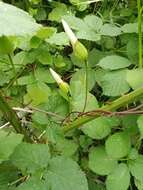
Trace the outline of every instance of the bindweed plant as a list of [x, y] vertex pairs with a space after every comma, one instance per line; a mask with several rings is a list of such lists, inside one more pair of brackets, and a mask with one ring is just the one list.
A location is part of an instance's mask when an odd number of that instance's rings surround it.
[[142, 2], [133, 0], [87, 1], [80, 0], [58, 1], [29, 0], [23, 1], [8, 0], [0, 2], [0, 189], [6, 190], [124, 190], [143, 189], [143, 154], [142, 150], [143, 126], [143, 106], [142, 101], [143, 97], [142, 42]]

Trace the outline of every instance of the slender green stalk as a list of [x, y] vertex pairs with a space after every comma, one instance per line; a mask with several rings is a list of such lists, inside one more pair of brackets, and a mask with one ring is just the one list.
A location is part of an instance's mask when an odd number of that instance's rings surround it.
[[85, 64], [85, 100], [83, 110], [83, 112], [85, 112], [88, 98], [88, 61], [86, 61]]
[[[16, 71], [15, 67], [12, 56], [10, 55], [12, 54], [8, 54], [9, 59], [13, 70], [14, 76], [16, 76]], [[16, 78], [16, 83], [18, 86], [18, 82]]]
[[[102, 106], [99, 110], [104, 111], [113, 111], [123, 106], [124, 106], [129, 103], [134, 101], [139, 97], [142, 95], [143, 95], [143, 88], [139, 88], [141, 89], [134, 90], [133, 92], [129, 93], [128, 94], [121, 97], [111, 103], [112, 104]], [[64, 125], [62, 129], [63, 129], [63, 133], [64, 131], [65, 133], [73, 129], [81, 127], [82, 125], [95, 119], [98, 117], [102, 116], [101, 115], [99, 112], [99, 114], [95, 113], [95, 115], [89, 116], [82, 116], [77, 119], [68, 125]]]
[[22, 127], [19, 119], [16, 113], [13, 111], [4, 98], [1, 92], [0, 93], [0, 109], [2, 112], [6, 120], [10, 122], [10, 123], [14, 128], [17, 133], [20, 133], [24, 135], [26, 141], [30, 142], [31, 141], [25, 130], [26, 129]]
[[143, 67], [142, 62], [142, 11], [141, 4], [141, 0], [137, 0], [138, 12], [138, 34], [139, 38], [138, 36], [138, 42], [139, 56], [139, 68], [142, 68]]

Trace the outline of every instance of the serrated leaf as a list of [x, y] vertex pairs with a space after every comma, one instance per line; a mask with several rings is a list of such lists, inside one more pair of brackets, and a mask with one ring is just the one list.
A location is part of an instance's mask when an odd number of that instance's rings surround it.
[[71, 15], [69, 16], [65, 16], [63, 17], [71, 28], [75, 30], [81, 30], [85, 28], [86, 28], [86, 26], [83, 20], [77, 17]]
[[97, 32], [101, 26], [102, 24], [102, 20], [98, 17], [93, 15], [89, 15], [85, 17], [84, 20], [78, 18], [74, 16], [65, 16], [64, 19], [66, 20], [70, 27], [76, 30], [77, 30], [77, 35], [76, 33], [77, 38], [82, 39], [88, 40], [91, 41], [99, 41], [101, 39], [101, 35], [98, 33]]
[[130, 175], [127, 165], [123, 163], [122, 163], [118, 165], [112, 173], [107, 176], [106, 185], [107, 190], [116, 190], [114, 189], [123, 190], [127, 190], [130, 184]]
[[[72, 78], [70, 82], [70, 88], [72, 99], [71, 97], [71, 102], [72, 110], [75, 111], [83, 111], [84, 103], [85, 103], [86, 91], [86, 73], [85, 68], [78, 70], [74, 75], [73, 73]], [[88, 93], [87, 102], [86, 112], [87, 111], [92, 110], [98, 107], [98, 103], [96, 99], [92, 94]], [[95, 82], [94, 77], [94, 70], [93, 70], [89, 68], [88, 71], [88, 91], [91, 90], [94, 85]]]
[[98, 65], [104, 69], [115, 70], [125, 68], [131, 65], [131, 63], [127, 58], [116, 55], [110, 55], [112, 56], [107, 56], [103, 58], [99, 61]]
[[126, 23], [128, 24], [124, 24], [121, 28], [121, 30], [125, 33], [138, 33], [138, 23]]
[[94, 172], [100, 175], [108, 175], [117, 165], [117, 160], [112, 159], [110, 156], [109, 157], [105, 151], [105, 148], [103, 146], [99, 146], [94, 148], [89, 152], [89, 168]]
[[34, 173], [43, 169], [48, 165], [50, 157], [50, 154], [48, 145], [44, 144], [34, 144], [22, 143], [17, 147], [11, 157], [11, 160], [13, 164], [19, 168], [23, 172], [27, 172], [28, 174], [33, 173]]
[[39, 104], [47, 101], [49, 96], [50, 96], [50, 92], [51, 92], [50, 88], [44, 83], [40, 82], [36, 83], [35, 83], [27, 86], [27, 90], [28, 94], [30, 100], [32, 100], [32, 104], [34, 105], [38, 105]]
[[143, 86], [142, 75], [143, 77], [143, 70], [137, 69], [131, 69], [133, 70], [128, 70], [126, 74], [126, 79], [129, 85], [134, 89], [135, 89], [139, 88]]
[[60, 45], [58, 46], [63, 45], [69, 45], [69, 40], [67, 36], [64, 32], [60, 32], [62, 33], [57, 33], [51, 36], [50, 38], [46, 39], [46, 41], [52, 45]]
[[38, 56], [38, 60], [44, 65], [51, 65], [53, 61], [52, 56], [49, 52], [45, 51], [41, 51], [39, 55]]
[[[36, 23], [34, 19], [24, 11], [18, 8], [6, 3], [0, 2], [0, 26], [1, 30], [0, 31], [0, 36], [4, 35], [7, 36], [15, 36], [13, 35], [19, 36], [23, 35], [32, 34], [37, 31], [40, 27], [40, 25]], [[15, 26], [17, 27], [14, 27]]]
[[91, 67], [95, 67], [98, 62], [104, 57], [106, 56], [106, 53], [98, 50], [98, 49], [93, 48], [89, 53], [88, 60], [90, 68]]
[[32, 116], [32, 120], [38, 124], [41, 125], [47, 125], [49, 118], [45, 113], [39, 112], [34, 112]]
[[143, 190], [143, 182], [135, 178], [134, 177], [134, 181], [136, 186], [138, 190]]
[[77, 38], [91, 41], [99, 41], [101, 39], [101, 35], [96, 33], [93, 31], [87, 28], [86, 29], [78, 31], [77, 34]]
[[128, 134], [123, 132], [116, 132], [116, 133], [108, 137], [108, 138], [105, 143], [105, 145], [106, 151], [108, 155], [114, 158], [121, 158], [127, 156], [129, 154], [131, 147], [131, 142], [130, 138]]
[[35, 76], [36, 80], [40, 82], [44, 82], [50, 84], [51, 83], [55, 83], [55, 81], [51, 75], [50, 71], [48, 70], [50, 69], [46, 69], [41, 67], [42, 68], [38, 67], [35, 71]]
[[75, 161], [72, 160], [68, 158], [57, 156], [59, 157], [54, 157], [50, 162], [49, 167], [46, 173], [45, 172], [45, 177], [48, 183], [52, 190], [64, 190], [62, 189], [69, 190], [88, 190], [88, 186], [87, 181], [85, 175], [81, 170]]
[[96, 119], [92, 121], [91, 121], [84, 125], [84, 127], [82, 127], [82, 131], [85, 132], [83, 133], [94, 139], [102, 139], [106, 137], [106, 136], [110, 134], [111, 130], [111, 128], [110, 123], [109, 123], [107, 118], [105, 117], [100, 117]]
[[100, 35], [111, 36], [117, 36], [122, 34], [121, 29], [115, 25], [111, 24], [104, 24], [101, 28], [100, 33], [102, 34]]
[[55, 3], [56, 7], [52, 9], [53, 10], [49, 13], [48, 18], [50, 21], [55, 21], [59, 22], [64, 15], [67, 15], [68, 11], [66, 4], [62, 3], [56, 3], [56, 5]]
[[23, 135], [12, 133], [8, 134], [7, 132], [1, 131], [0, 132], [0, 164], [3, 160], [4, 161], [8, 160], [10, 155], [12, 154], [16, 147], [18, 145], [22, 142], [23, 136]]
[[36, 178], [32, 178], [32, 180], [30, 177], [30, 179], [25, 182], [24, 182], [17, 187], [16, 190], [50, 190], [48, 186], [45, 182], [41, 180]]
[[49, 101], [47, 101], [47, 102], [40, 105], [39, 108], [43, 110], [55, 113], [57, 113], [58, 116], [58, 113], [60, 118], [60, 115], [65, 116], [68, 114], [69, 109], [67, 101], [60, 96], [61, 95], [55, 92], [54, 94], [54, 91], [50, 97], [49, 96]]
[[97, 32], [102, 26], [103, 24], [102, 19], [94, 15], [86, 15], [88, 16], [84, 17], [84, 21], [87, 26], [88, 27], [89, 27], [93, 30]]
[[143, 169], [143, 156], [141, 155], [139, 155], [137, 159], [133, 160], [130, 160], [128, 163], [129, 168], [132, 175], [133, 176], [137, 179], [143, 182], [143, 171], [142, 173]]
[[62, 156], [69, 157], [73, 156], [76, 151], [78, 147], [78, 146], [73, 140], [63, 139], [65, 138], [61, 138], [57, 140], [56, 145], [56, 149]]
[[100, 81], [99, 85], [101, 86], [103, 90], [103, 94], [109, 96], [119, 96], [124, 94], [129, 91], [130, 88], [126, 80], [126, 70], [122, 70], [120, 71], [116, 71], [108, 72], [104, 75], [103, 76], [100, 80]]

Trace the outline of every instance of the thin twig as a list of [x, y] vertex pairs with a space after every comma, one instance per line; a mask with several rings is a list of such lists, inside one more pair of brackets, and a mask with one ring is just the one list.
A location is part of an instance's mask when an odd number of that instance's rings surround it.
[[64, 118], [64, 117], [56, 113], [50, 112], [43, 110], [42, 110], [38, 108], [33, 107], [29, 107], [30, 109], [36, 111], [47, 114], [48, 115], [59, 118], [61, 120], [65, 119]]
[[5, 123], [4, 125], [0, 126], [0, 129], [2, 129], [10, 125], [10, 122]]
[[12, 109], [15, 111], [19, 111], [29, 113], [31, 114], [35, 112], [33, 111], [36, 111], [47, 114], [48, 115], [59, 118], [61, 120], [66, 119], [62, 116], [52, 112], [48, 112], [44, 110], [42, 110], [38, 108], [33, 107], [29, 107], [29, 109], [27, 108], [13, 107]]

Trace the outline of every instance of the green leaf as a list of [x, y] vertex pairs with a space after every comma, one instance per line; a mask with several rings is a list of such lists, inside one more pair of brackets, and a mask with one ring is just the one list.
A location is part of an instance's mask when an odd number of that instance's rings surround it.
[[35, 83], [27, 86], [27, 90], [28, 94], [27, 93], [29, 100], [32, 100], [32, 104], [35, 105], [39, 105], [39, 104], [47, 101], [49, 96], [50, 96], [51, 91], [49, 87], [44, 83], [41, 82]]
[[67, 22], [71, 28], [77, 30], [77, 35], [76, 33], [77, 38], [82, 39], [88, 40], [91, 41], [99, 41], [101, 39], [101, 35], [98, 33], [96, 32], [100, 29], [102, 25], [102, 21], [99, 17], [92, 15], [87, 15], [84, 19], [84, 20], [81, 19], [74, 16], [65, 16], [64, 18]]
[[21, 184], [15, 189], [17, 190], [50, 190], [47, 184], [43, 181], [39, 179], [32, 177], [34, 178], [31, 178], [27, 180]]
[[139, 115], [137, 122], [140, 134], [141, 138], [143, 138], [143, 115], [141, 115], [140, 117]]
[[116, 133], [108, 137], [108, 138], [105, 143], [105, 145], [106, 151], [108, 155], [114, 158], [121, 158], [127, 156], [129, 154], [131, 147], [131, 142], [130, 138], [128, 134], [123, 132], [116, 132]]
[[121, 30], [125, 33], [138, 33], [138, 23], [126, 23], [128, 24], [124, 24], [121, 28]]
[[101, 28], [100, 33], [102, 34], [100, 35], [111, 36], [117, 36], [121, 34], [122, 34], [121, 29], [115, 25], [111, 24], [104, 24]]
[[103, 24], [102, 19], [94, 15], [86, 15], [88, 16], [84, 17], [84, 21], [87, 27], [89, 27], [93, 30], [97, 32], [99, 29], [100, 31], [100, 27], [101, 28]]
[[44, 144], [34, 144], [22, 143], [17, 147], [11, 157], [12, 163], [19, 168], [23, 172], [27, 172], [28, 174], [33, 173], [34, 173], [43, 169], [48, 166], [49, 161], [50, 157], [50, 154], [48, 145]]
[[[70, 82], [70, 83], [71, 99], [71, 103], [72, 111], [83, 111], [84, 103], [85, 103], [86, 87], [86, 75], [85, 68], [78, 70], [74, 75], [73, 73], [72, 78]], [[96, 99], [92, 94], [88, 93], [87, 102], [86, 112], [87, 111], [92, 110], [98, 107], [98, 103]], [[94, 70], [93, 70], [89, 68], [88, 71], [88, 91], [91, 90], [94, 85], [95, 81], [94, 76]]]
[[[81, 111], [82, 113], [85, 101], [85, 93], [79, 89], [78, 90], [79, 86], [82, 86], [82, 83], [76, 83], [75, 86], [76, 84], [75, 88], [77, 88], [73, 90], [76, 90], [74, 91], [78, 93], [79, 91], [79, 93], [76, 97], [76, 93], [72, 96], [71, 103], [71, 107], [72, 111], [78, 111], [80, 112]], [[87, 103], [85, 111], [90, 111], [95, 109], [99, 107], [98, 104], [96, 97], [89, 93], [88, 94], [87, 99]]]
[[72, 3], [75, 7], [76, 6], [79, 11], [85, 11], [83, 10], [87, 9], [88, 5], [86, 3], [85, 5], [85, 0], [69, 0], [71, 4]]
[[59, 93], [53, 91], [47, 102], [44, 103], [39, 106], [40, 109], [51, 112], [56, 113], [60, 115], [65, 116], [69, 113], [69, 109], [67, 101], [64, 101], [66, 100], [62, 98]]
[[131, 62], [126, 58], [116, 55], [110, 55], [112, 56], [107, 56], [100, 60], [98, 64], [98, 65], [104, 69], [115, 70], [128, 67], [130, 64], [131, 66]]
[[104, 75], [103, 76], [100, 80], [100, 81], [99, 85], [101, 86], [103, 90], [103, 94], [109, 96], [119, 96], [124, 94], [128, 92], [130, 88], [127, 82], [126, 81], [126, 70], [119, 70], [121, 71], [116, 71], [108, 72]]
[[56, 149], [62, 156], [69, 157], [73, 156], [76, 151], [77, 151], [78, 145], [79, 144], [76, 144], [73, 140], [63, 139], [65, 138], [60, 138], [59, 140], [58, 138], [56, 145]]
[[47, 115], [47, 114], [40, 112], [34, 112], [32, 116], [32, 120], [38, 124], [41, 125], [47, 125], [49, 118]]
[[66, 4], [62, 3], [56, 3], [55, 5], [57, 6], [49, 13], [48, 18], [50, 21], [55, 21], [60, 22], [62, 17], [65, 15], [67, 15], [68, 11]]
[[86, 28], [86, 29], [78, 31], [77, 34], [77, 38], [91, 41], [99, 41], [101, 39], [101, 35], [96, 33], [94, 32], [96, 31], [93, 31], [88, 28]]
[[104, 57], [106, 56], [106, 53], [98, 50], [98, 49], [93, 48], [89, 53], [88, 60], [90, 68], [91, 67], [95, 67], [98, 62]]
[[109, 121], [108, 118], [104, 117], [100, 117], [96, 119], [92, 121], [91, 121], [84, 125], [84, 128], [83, 126], [82, 130], [84, 133], [85, 134], [94, 139], [102, 139], [106, 137], [106, 136], [110, 134], [111, 130], [111, 126]]
[[125, 131], [132, 136], [134, 136], [138, 134], [138, 130], [137, 121], [138, 115], [134, 115], [136, 114], [132, 115], [126, 115], [121, 118], [122, 123], [120, 124], [124, 127], [122, 128], [125, 128]]
[[130, 171], [132, 175], [133, 176], [138, 180], [142, 181], [143, 183], [143, 171], [142, 173], [143, 169], [143, 156], [142, 155], [138, 155], [140, 156], [135, 160], [129, 160], [128, 164], [129, 166]]
[[60, 46], [61, 45], [69, 45], [69, 40], [67, 36], [64, 32], [60, 32], [62, 33], [57, 33], [51, 36], [50, 38], [46, 39], [46, 41], [52, 45], [56, 45]]
[[11, 54], [14, 50], [14, 45], [10, 40], [9, 38], [5, 36], [1, 36], [0, 39], [0, 54]]
[[40, 25], [36, 23], [34, 19], [27, 13], [20, 9], [9, 4], [8, 4], [1, 2], [0, 3], [0, 28], [1, 28], [0, 32], [0, 36], [4, 35], [7, 36], [12, 36], [16, 35], [17, 36], [33, 34], [35, 32], [40, 28]]
[[134, 160], [138, 158], [139, 154], [138, 155], [138, 150], [134, 148], [132, 148], [128, 156], [129, 159]]
[[105, 151], [105, 148], [103, 146], [99, 146], [97, 147], [96, 147], [90, 150], [89, 155], [89, 168], [94, 172], [100, 175], [108, 175], [116, 166], [117, 168], [117, 160], [112, 159], [110, 156], [109, 157]]
[[11, 190], [10, 186], [10, 182], [11, 183], [15, 181], [19, 178], [18, 173], [18, 172], [17, 168], [13, 166], [10, 162], [2, 162], [4, 163], [0, 164], [0, 189], [5, 190]]
[[75, 30], [82, 30], [86, 28], [86, 25], [83, 20], [77, 17], [71, 15], [69, 16], [70, 15], [66, 16], [63, 17], [71, 28]]
[[141, 88], [143, 85], [142, 78], [143, 74], [143, 70], [137, 69], [131, 69], [133, 70], [128, 70], [126, 74], [126, 79], [130, 86], [134, 89]]
[[0, 164], [3, 161], [8, 160], [10, 155], [12, 154], [16, 147], [16, 146], [20, 144], [23, 138], [23, 135], [12, 133], [8, 134], [7, 132], [1, 131], [0, 132]]
[[107, 190], [116, 190], [114, 189], [123, 190], [128, 190], [130, 183], [130, 175], [127, 165], [123, 163], [122, 163], [118, 165], [112, 173], [107, 176], [106, 185]]
[[97, 184], [94, 180], [90, 179], [88, 181], [89, 186], [89, 190], [105, 190], [105, 188], [104, 184], [101, 184], [97, 182]]
[[52, 65], [53, 61], [52, 56], [49, 52], [45, 51], [41, 51], [39, 55], [38, 56], [38, 60], [44, 65]]
[[47, 15], [47, 11], [43, 8], [39, 7], [36, 12], [35, 19], [38, 21], [46, 20]]
[[41, 39], [45, 39], [50, 37], [56, 33], [57, 32], [56, 28], [52, 27], [43, 27], [41, 28], [37, 31], [36, 36], [40, 38]]
[[134, 181], [136, 186], [138, 190], [143, 190], [143, 182], [135, 178], [134, 177]]
[[44, 177], [45, 177], [47, 182], [51, 188], [53, 190], [74, 190], [88, 190], [88, 186], [87, 181], [85, 175], [81, 170], [75, 161], [72, 160], [68, 158], [57, 156], [59, 157], [55, 157], [50, 161], [48, 169]]
[[50, 84], [51, 83], [55, 83], [55, 81], [51, 75], [50, 71], [48, 70], [50, 69], [39, 67], [35, 70], [35, 76], [36, 80], [40, 82], [44, 82]]
[[[84, 89], [83, 92], [85, 89], [85, 85], [86, 73], [85, 68], [81, 69], [80, 69], [72, 75], [72, 80], [71, 78], [70, 84], [71, 92], [73, 87], [74, 90], [74, 83], [79, 82], [83, 83], [82, 84], [82, 86], [79, 85], [78, 88], [81, 89], [81, 88]], [[90, 91], [93, 87], [95, 83], [94, 77], [95, 73], [93, 69], [88, 68], [88, 88]], [[76, 92], [71, 93], [73, 94]]]

